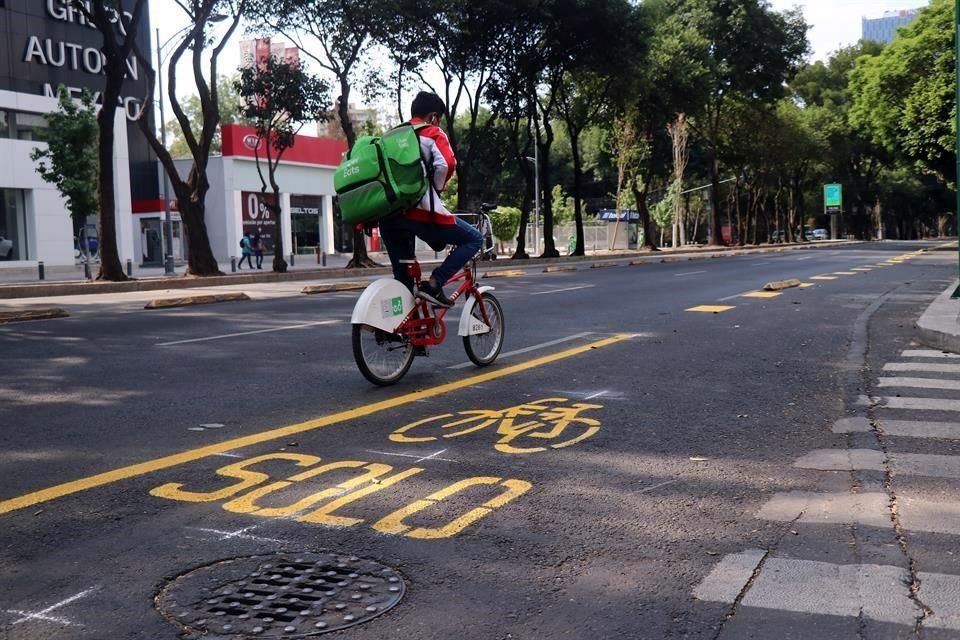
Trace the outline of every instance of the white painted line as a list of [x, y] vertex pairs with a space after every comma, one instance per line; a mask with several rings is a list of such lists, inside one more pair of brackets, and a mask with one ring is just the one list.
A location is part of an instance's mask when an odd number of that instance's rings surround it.
[[708, 271], [704, 270], [699, 271], [687, 272], [682, 273], [674, 274], [674, 277], [681, 277], [694, 275], [698, 275], [708, 273]]
[[544, 295], [556, 293], [573, 291], [580, 290], [588, 288], [592, 288], [597, 285], [583, 285], [579, 286], [564, 288], [532, 293], [528, 295], [536, 296], [539, 295]]
[[960, 423], [948, 422], [933, 422], [898, 420], [889, 420], [881, 419], [879, 423], [880, 428], [885, 434], [900, 437], [925, 438], [954, 439], [960, 439]]
[[274, 328], [227, 334], [191, 339], [163, 343], [159, 343], [153, 346], [161, 347], [225, 339], [244, 336], [274, 332], [325, 325], [335, 324], [341, 322], [338, 320], [326, 320], [321, 321], [283, 327]]
[[219, 536], [218, 541], [224, 541], [235, 538], [239, 539], [285, 545], [290, 544], [290, 541], [278, 539], [263, 537], [248, 534], [245, 532], [255, 529], [256, 525], [233, 532], [229, 532], [206, 528], [190, 527], [192, 529]]
[[215, 456], [240, 459], [238, 458], [244, 458], [245, 456], [239, 454], [235, 454], [223, 452], [214, 454]]
[[960, 630], [960, 609], [957, 604], [960, 600], [960, 576], [950, 575], [921, 572], [917, 574], [920, 584], [918, 592], [918, 598], [934, 611], [923, 620], [923, 628], [932, 628], [956, 630]]
[[591, 400], [605, 395], [610, 392], [606, 390], [605, 390], [590, 395], [586, 397], [585, 396], [585, 400]]
[[922, 372], [945, 373], [960, 373], [960, 364], [926, 363], [921, 363], [911, 362], [909, 363], [889, 363], [883, 366], [883, 371], [904, 372]]
[[750, 580], [763, 559], [767, 555], [767, 551], [756, 549], [725, 556], [711, 571], [693, 592], [694, 597], [703, 601], [733, 603]]
[[[594, 334], [594, 332], [584, 332], [551, 341], [512, 351], [500, 354], [499, 359], [522, 354], [541, 349], [546, 348], [567, 342], [584, 338]], [[447, 367], [449, 369], [461, 369], [474, 366], [472, 362], [467, 362]]]
[[680, 481], [678, 478], [674, 480], [666, 481], [653, 486], [643, 489], [636, 491], [630, 493], [633, 495], [642, 494], [650, 492], [655, 490], [669, 485], [674, 484]]
[[802, 523], [819, 524], [849, 524], [854, 523], [879, 527], [893, 527], [889, 507], [889, 496], [885, 493], [872, 493], [854, 494], [848, 493], [826, 494], [803, 492], [776, 493], [761, 509], [756, 517], [763, 520], [790, 522], [797, 520]]
[[882, 451], [866, 449], [828, 449], [813, 451], [799, 458], [792, 466], [805, 469], [846, 471], [861, 470], [873, 470], [882, 471], [886, 470], [885, 461], [885, 456]]
[[443, 449], [427, 456], [421, 457], [414, 462], [419, 463], [436, 458], [437, 459], [442, 459], [437, 457], [445, 452], [449, 449]]
[[948, 353], [936, 350], [906, 350], [901, 353], [902, 357], [929, 358], [955, 359], [960, 358], [960, 354]]
[[948, 501], [938, 502], [916, 499], [903, 495], [898, 495], [898, 512], [903, 528], [910, 531], [921, 532], [940, 533], [952, 535], [960, 534], [960, 504]]
[[954, 456], [931, 454], [895, 454], [891, 454], [894, 469], [897, 474], [929, 477], [950, 478], [960, 478], [960, 457]]
[[861, 433], [870, 432], [873, 428], [868, 418], [861, 417], [853, 417], [849, 418], [844, 418], [837, 421], [832, 428], [832, 431], [839, 434], [844, 433]]
[[742, 296], [742, 292], [734, 295], [725, 297], [723, 298], [717, 299], [718, 302], [727, 302], [736, 299], [740, 298]]
[[[912, 627], [920, 613], [919, 608], [909, 599], [909, 574], [906, 569], [888, 565], [841, 565], [825, 562], [783, 558], [768, 558], [759, 574], [741, 601], [741, 606], [809, 614], [841, 616], [853, 618], [860, 616], [874, 621], [899, 624]], [[732, 604], [747, 582], [742, 583], [739, 590], [734, 591], [736, 581], [740, 579], [761, 551], [753, 550], [725, 558], [694, 592], [694, 596], [704, 600]], [[944, 576], [955, 579], [960, 585], [960, 576]], [[949, 608], [956, 607], [955, 600]]]
[[960, 411], [960, 400], [954, 399], [928, 398], [894, 397], [884, 397], [880, 399], [880, 407], [891, 409], [921, 410], [942, 411]]
[[944, 390], [960, 390], [960, 380], [956, 380], [933, 378], [893, 377], [885, 377], [878, 380], [878, 386], [886, 388], [914, 388]]
[[429, 459], [447, 462], [455, 463], [459, 462], [457, 460], [442, 458], [436, 456], [446, 451], [446, 449], [442, 451], [426, 457], [421, 457], [416, 455], [397, 453], [385, 452], [373, 450], [367, 450], [366, 453], [370, 453], [380, 455], [399, 457], [414, 459], [418, 462], [424, 461]]
[[65, 619], [46, 615], [55, 610], [61, 608], [98, 590], [101, 586], [97, 585], [38, 612], [29, 612], [10, 610], [6, 612], [22, 616], [22, 617], [12, 622], [12, 625], [20, 624], [27, 621], [42, 621], [55, 622], [67, 626], [73, 626], [75, 623]]

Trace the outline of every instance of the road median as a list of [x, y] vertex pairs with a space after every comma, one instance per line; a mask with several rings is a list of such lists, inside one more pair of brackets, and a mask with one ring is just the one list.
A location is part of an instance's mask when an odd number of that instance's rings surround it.
[[62, 309], [55, 308], [53, 309], [40, 309], [5, 312], [0, 312], [0, 324], [51, 319], [65, 318], [70, 316]]
[[218, 294], [159, 299], [152, 300], [145, 305], [143, 309], [161, 309], [228, 302], [251, 300], [245, 293], [224, 293]]

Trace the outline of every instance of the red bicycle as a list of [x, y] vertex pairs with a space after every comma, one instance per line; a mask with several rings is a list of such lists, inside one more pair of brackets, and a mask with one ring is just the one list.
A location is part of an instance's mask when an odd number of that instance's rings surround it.
[[[392, 278], [378, 279], [366, 288], [355, 306], [352, 317], [352, 341], [354, 358], [361, 373], [371, 382], [380, 386], [394, 385], [407, 373], [416, 354], [426, 355], [426, 349], [441, 344], [447, 336], [445, 318], [450, 309], [437, 306], [416, 296], [422, 275], [419, 263], [415, 260], [403, 261], [415, 285], [412, 294], [403, 284]], [[460, 284], [450, 296], [451, 301], [465, 300], [458, 323], [458, 335], [462, 337], [465, 351], [470, 360], [480, 368], [492, 364], [500, 353], [504, 336], [504, 320], [501, 303], [490, 293], [494, 287], [477, 285], [474, 274], [478, 257], [492, 250], [492, 242], [490, 247], [483, 249], [458, 273], [448, 282]], [[483, 207], [480, 214], [457, 214], [476, 218], [474, 224], [486, 238], [490, 230], [489, 207]]]

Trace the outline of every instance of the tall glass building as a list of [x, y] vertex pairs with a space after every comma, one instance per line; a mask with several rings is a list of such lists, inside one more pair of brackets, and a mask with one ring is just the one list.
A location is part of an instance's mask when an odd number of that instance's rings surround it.
[[912, 9], [887, 12], [881, 17], [872, 19], [868, 18], [862, 18], [862, 39], [888, 44], [894, 40], [898, 29], [911, 23], [918, 15], [920, 9]]

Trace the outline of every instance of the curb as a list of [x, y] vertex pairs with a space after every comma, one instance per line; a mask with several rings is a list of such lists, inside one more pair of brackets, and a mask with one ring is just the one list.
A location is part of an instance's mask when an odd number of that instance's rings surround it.
[[[241, 273], [207, 277], [180, 276], [173, 278], [150, 278], [120, 282], [66, 282], [43, 284], [22, 284], [0, 285], [0, 300], [8, 299], [136, 292], [243, 285], [248, 284], [279, 283], [323, 279], [352, 278], [393, 274], [389, 266], [361, 269], [323, 268], [276, 273]], [[565, 256], [554, 258], [498, 259], [496, 266], [510, 267], [567, 263], [608, 262], [635, 258], [628, 263], [634, 265], [692, 260], [753, 254], [777, 253], [803, 249], [825, 249], [860, 244], [866, 241], [821, 241], [813, 245], [806, 243], [760, 247], [724, 249], [706, 249], [696, 248], [650, 252], [636, 250], [605, 256]], [[485, 261], [484, 269], [496, 268]], [[492, 277], [492, 271], [484, 277]]]
[[575, 271], [579, 268], [575, 265], [563, 265], [561, 266], [549, 266], [544, 268], [543, 271], [545, 273], [550, 273], [570, 271]]
[[927, 346], [941, 350], [960, 354], [960, 299], [951, 298], [954, 292], [960, 284], [960, 280], [956, 280], [932, 302], [917, 322], [918, 340]]
[[48, 309], [30, 310], [10, 312], [0, 312], [0, 324], [38, 320], [65, 318], [70, 316], [62, 309], [55, 308], [53, 309]]
[[222, 294], [216, 294], [152, 300], [145, 305], [143, 309], [161, 309], [226, 302], [250, 300], [249, 296], [244, 293], [226, 293]]

